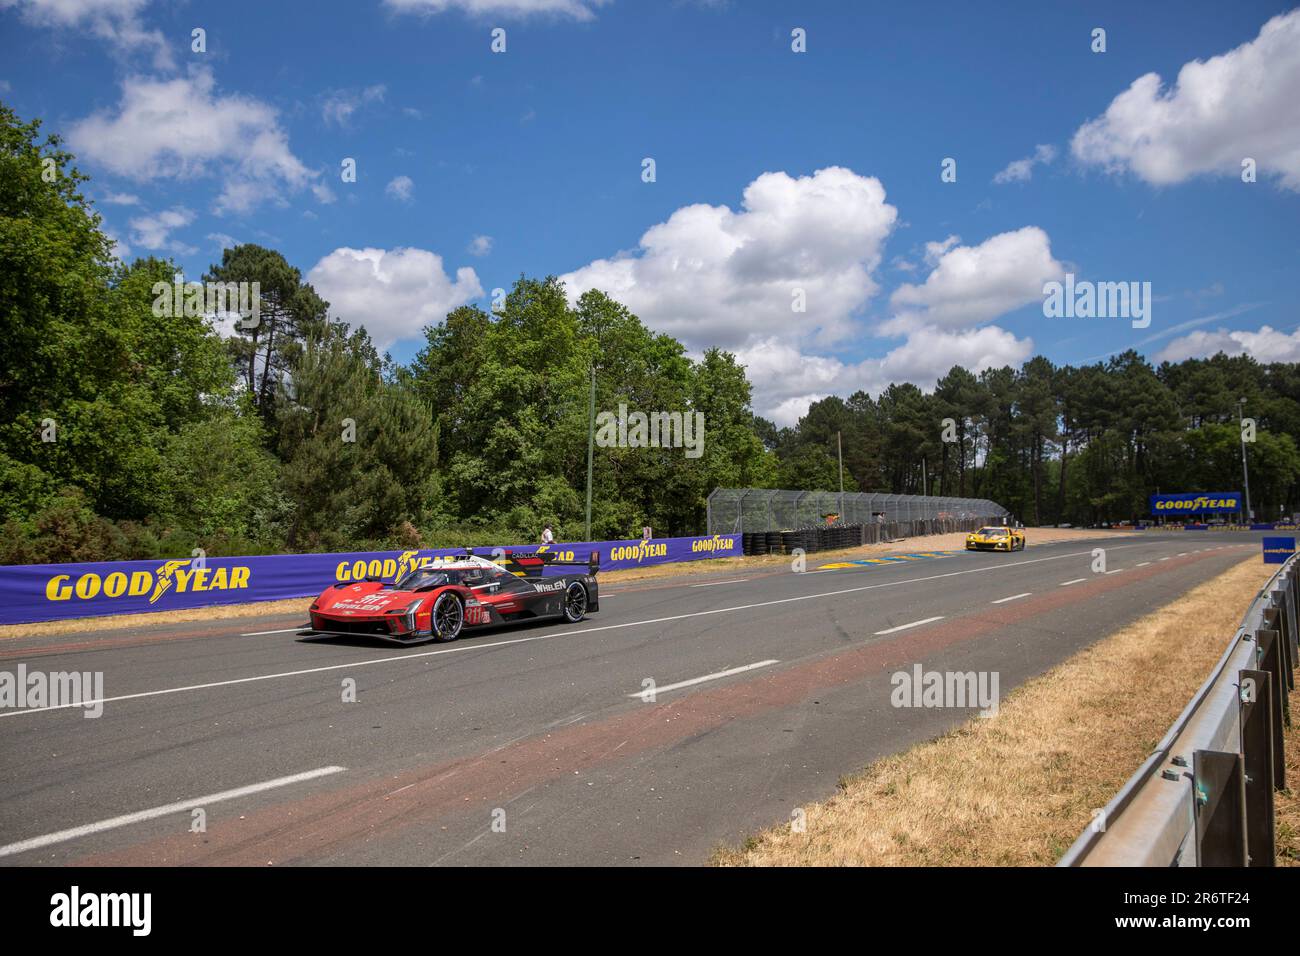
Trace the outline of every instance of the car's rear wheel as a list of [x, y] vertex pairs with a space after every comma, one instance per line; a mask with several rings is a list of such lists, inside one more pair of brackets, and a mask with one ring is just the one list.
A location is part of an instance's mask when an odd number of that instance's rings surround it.
[[435, 640], [445, 642], [455, 640], [459, 635], [464, 623], [464, 608], [462, 602], [454, 593], [444, 592], [436, 600], [430, 614], [431, 630]]
[[570, 583], [566, 589], [564, 603], [564, 616], [569, 623], [576, 623], [584, 619], [588, 605], [588, 595], [584, 585], [576, 581]]

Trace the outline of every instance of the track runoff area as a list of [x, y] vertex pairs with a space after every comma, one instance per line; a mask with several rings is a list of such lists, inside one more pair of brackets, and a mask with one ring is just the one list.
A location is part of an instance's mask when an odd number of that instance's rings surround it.
[[[793, 807], [831, 796], [840, 776], [960, 724], [1027, 679], [1260, 550], [1258, 534], [1141, 532], [1037, 545], [1029, 529], [1027, 550], [1010, 554], [922, 550], [860, 561], [809, 561], [803, 573], [768, 568], [605, 585], [600, 612], [582, 622], [484, 630], [450, 643], [397, 648], [360, 637], [302, 641], [300, 614], [84, 632], [4, 641], [0, 670], [92, 675], [103, 687], [93, 705], [0, 709], [0, 759], [7, 781], [0, 796], [0, 866], [569, 865], [699, 865], [718, 847], [789, 818]], [[971, 700], [931, 700], [923, 693], [900, 694], [898, 675], [976, 674]]]

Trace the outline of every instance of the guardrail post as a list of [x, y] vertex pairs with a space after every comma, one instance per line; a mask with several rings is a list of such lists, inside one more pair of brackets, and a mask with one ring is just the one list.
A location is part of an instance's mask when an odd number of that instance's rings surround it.
[[1287, 596], [1286, 604], [1291, 628], [1292, 646], [1292, 662], [1293, 668], [1300, 663], [1300, 574], [1293, 566], [1289, 573], [1282, 583], [1283, 589]]
[[1196, 832], [1197, 864], [1201, 866], [1246, 866], [1248, 862], [1246, 832], [1244, 778], [1241, 755], [1218, 751], [1198, 750], [1193, 753], [1193, 782], [1196, 813]]
[[[1277, 631], [1279, 635], [1278, 650], [1281, 660], [1281, 672], [1282, 686], [1288, 692], [1293, 686], [1293, 677], [1294, 659], [1291, 653], [1291, 636], [1283, 592], [1273, 592], [1269, 597], [1275, 602], [1275, 606], [1263, 609], [1262, 618], [1265, 626]], [[1287, 702], [1288, 727], [1289, 725], [1289, 694]]]
[[[1274, 675], [1273, 687], [1282, 688], [1284, 683], [1280, 676], [1281, 660], [1279, 652], [1280, 636], [1276, 630], [1268, 628], [1260, 628], [1256, 634], [1257, 667]], [[1270, 710], [1273, 720], [1273, 731], [1274, 739], [1279, 740], [1283, 739], [1286, 721], [1285, 712], [1286, 701], [1283, 694], [1273, 694]], [[1285, 766], [1283, 749], [1279, 747], [1274, 755], [1274, 773], [1275, 785], [1280, 788], [1285, 786]]]
[[1275, 745], [1281, 744], [1273, 738], [1272, 707], [1273, 683], [1271, 674], [1266, 671], [1242, 669], [1238, 675], [1241, 739], [1245, 779], [1245, 813], [1247, 848], [1250, 867], [1275, 866], [1275, 837], [1273, 755]]
[[[1283, 588], [1271, 592], [1271, 598], [1276, 606], [1277, 624], [1283, 635], [1283, 641], [1287, 654], [1287, 690], [1294, 689], [1295, 683], [1294, 672], [1297, 662], [1297, 639], [1295, 627], [1294, 604], [1290, 591], [1282, 581]], [[1266, 611], [1265, 623], [1268, 623]]]

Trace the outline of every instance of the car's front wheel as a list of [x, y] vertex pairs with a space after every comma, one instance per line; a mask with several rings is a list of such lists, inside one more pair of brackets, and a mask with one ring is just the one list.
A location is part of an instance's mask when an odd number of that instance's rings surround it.
[[564, 603], [564, 617], [570, 623], [576, 623], [584, 619], [588, 605], [588, 596], [585, 586], [579, 582], [575, 581], [570, 583], [566, 589]]
[[431, 630], [435, 640], [444, 642], [453, 641], [458, 637], [464, 623], [464, 607], [460, 600], [454, 593], [445, 592], [436, 599], [430, 615]]

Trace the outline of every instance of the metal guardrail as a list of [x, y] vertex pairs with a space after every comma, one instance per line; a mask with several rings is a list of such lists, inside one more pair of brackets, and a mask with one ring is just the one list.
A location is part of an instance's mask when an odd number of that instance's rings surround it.
[[1283, 734], [1290, 725], [1289, 692], [1294, 686], [1300, 601], [1300, 559], [1298, 555], [1280, 567], [1251, 604], [1230, 644], [1207, 679], [1148, 758], [1061, 858], [1059, 866], [1274, 866], [1274, 791], [1285, 786]]

